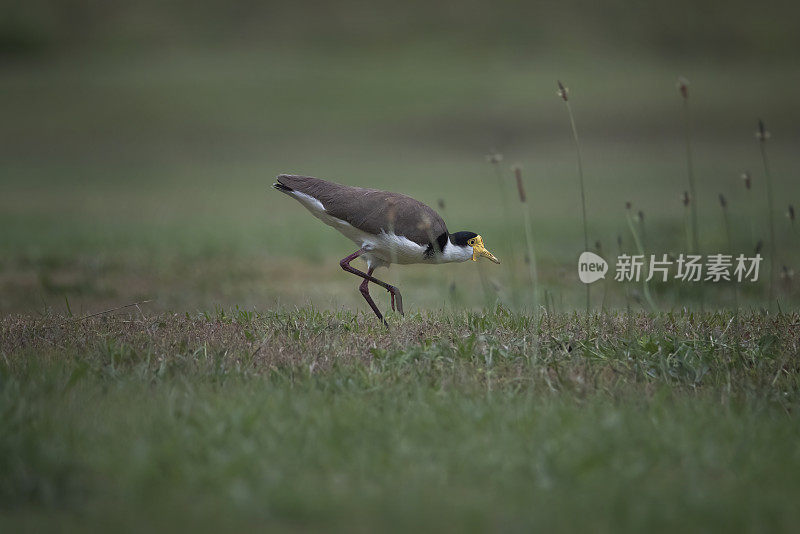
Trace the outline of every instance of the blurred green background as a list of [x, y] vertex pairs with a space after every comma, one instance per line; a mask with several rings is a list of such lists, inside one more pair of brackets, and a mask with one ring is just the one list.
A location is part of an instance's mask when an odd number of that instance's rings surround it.
[[[0, 311], [30, 313], [51, 309], [84, 313], [150, 298], [157, 309], [207, 309], [214, 306], [269, 307], [309, 303], [325, 308], [364, 306], [354, 278], [340, 271], [336, 260], [353, 251], [353, 244], [312, 217], [296, 203], [268, 188], [277, 173], [309, 174], [343, 183], [401, 191], [436, 207], [441, 198], [449, 230], [476, 230], [505, 264], [395, 267], [379, 274], [402, 287], [407, 308], [477, 306], [497, 300], [524, 308], [534, 303], [524, 251], [523, 216], [509, 167], [521, 164], [528, 194], [541, 290], [559, 310], [582, 305], [584, 294], [573, 265], [583, 246], [575, 154], [564, 104], [555, 94], [559, 78], [568, 86], [583, 147], [590, 239], [608, 260], [634, 250], [624, 207], [628, 200], [645, 218], [639, 226], [648, 253], [685, 252], [683, 192], [687, 187], [684, 125], [676, 78], [688, 77], [702, 249], [711, 253], [727, 248], [718, 194], [727, 197], [735, 252], [751, 253], [760, 239], [769, 254], [764, 172], [754, 132], [760, 116], [772, 134], [768, 148], [775, 190], [776, 292], [787, 306], [798, 301], [793, 272], [797, 264], [800, 234], [784, 212], [799, 201], [800, 33], [795, 30], [800, 8], [796, 2], [490, 2], [342, 2], [338, 3], [34, 0], [1, 4], [0, 25]], [[641, 305], [641, 286], [612, 282], [592, 286], [593, 307]], [[657, 306], [666, 309], [697, 304], [697, 288], [672, 283], [652, 286]], [[706, 302], [721, 308], [733, 304], [733, 288], [719, 285], [706, 291]], [[740, 288], [742, 303], [764, 302], [764, 284]], [[753, 190], [746, 190], [738, 176], [747, 169], [753, 174]], [[496, 169], [485, 158], [492, 150], [505, 156]]]

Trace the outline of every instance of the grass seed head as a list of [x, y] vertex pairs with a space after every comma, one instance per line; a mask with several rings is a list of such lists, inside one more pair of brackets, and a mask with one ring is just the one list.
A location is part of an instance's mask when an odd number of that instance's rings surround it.
[[750, 190], [752, 184], [751, 175], [749, 171], [744, 171], [740, 176], [747, 190]]
[[439, 198], [437, 202], [438, 207], [440, 210], [444, 210], [445, 208], [445, 203], [444, 199], [440, 198]]
[[688, 191], [683, 191], [681, 199], [683, 204], [685, 207], [689, 205], [690, 201], [690, 197]]
[[763, 247], [763, 240], [758, 240], [755, 246], [754, 251], [755, 254], [759, 254], [762, 251]]
[[719, 200], [720, 204], [723, 209], [727, 207], [727, 201], [723, 194], [720, 193], [719, 196]]
[[790, 204], [788, 207], [787, 212], [786, 214], [792, 224], [794, 223], [795, 219], [795, 211], [794, 206]]
[[513, 171], [515, 176], [519, 197], [521, 202], [524, 203], [526, 202], [526, 194], [524, 186], [522, 179], [521, 167], [517, 165], [513, 167]]
[[637, 214], [638, 219], [640, 222], [644, 222], [644, 218], [645, 218], [644, 214], [642, 210], [639, 210]]
[[688, 99], [688, 87], [690, 83], [687, 78], [682, 76], [678, 78], [676, 85], [683, 99]]
[[763, 120], [759, 118], [758, 123], [758, 129], [756, 133], [756, 137], [760, 142], [764, 142], [770, 138], [771, 136], [770, 132], [766, 130]]
[[625, 209], [627, 210], [631, 210], [632, 206], [632, 203], [630, 201], [626, 201], [625, 204]]
[[563, 85], [561, 81], [557, 81], [558, 86], [558, 90], [556, 94], [566, 102], [567, 100], [568, 102], [568, 88], [567, 88]]
[[492, 164], [496, 165], [500, 164], [503, 160], [503, 155], [498, 152], [494, 150], [492, 150], [486, 157], [487, 161]]

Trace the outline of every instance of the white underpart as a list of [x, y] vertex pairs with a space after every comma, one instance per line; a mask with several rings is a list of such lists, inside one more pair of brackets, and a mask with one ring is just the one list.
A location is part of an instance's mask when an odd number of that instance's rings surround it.
[[352, 226], [346, 221], [334, 217], [326, 212], [322, 203], [312, 196], [293, 190], [290, 194], [294, 197], [316, 217], [326, 224], [334, 228], [366, 251], [362, 256], [367, 262], [369, 268], [387, 266], [392, 263], [400, 264], [461, 262], [471, 259], [473, 254], [472, 247], [467, 246], [461, 247], [448, 242], [444, 248], [443, 253], [429, 258], [424, 255], [427, 248], [412, 241], [405, 237], [392, 233], [382, 232], [378, 235], [370, 234]]
[[443, 251], [443, 253], [438, 262], [446, 263], [453, 262], [463, 262], [472, 259], [473, 255], [473, 248], [469, 246], [458, 246], [448, 242]]

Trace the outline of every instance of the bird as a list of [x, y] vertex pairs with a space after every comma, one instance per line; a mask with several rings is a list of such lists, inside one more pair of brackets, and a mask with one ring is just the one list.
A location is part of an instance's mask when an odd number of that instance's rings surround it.
[[[498, 265], [501, 261], [484, 247], [482, 235], [468, 231], [449, 233], [443, 219], [434, 209], [407, 195], [375, 189], [349, 186], [309, 176], [282, 174], [277, 176], [273, 188], [295, 199], [317, 218], [357, 244], [358, 250], [340, 260], [341, 269], [362, 278], [359, 290], [379, 321], [388, 326], [386, 320], [370, 295], [368, 285], [371, 282], [389, 291], [391, 309], [404, 315], [402, 296], [398, 288], [373, 276], [375, 269], [393, 264], [431, 264], [472, 261], [484, 256]], [[367, 272], [352, 267], [351, 262], [360, 257], [367, 262]]]

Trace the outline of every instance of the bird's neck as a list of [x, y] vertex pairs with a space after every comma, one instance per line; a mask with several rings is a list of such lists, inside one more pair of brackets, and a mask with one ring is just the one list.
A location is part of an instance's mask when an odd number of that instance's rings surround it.
[[455, 245], [452, 241], [448, 240], [442, 252], [440, 261], [445, 263], [456, 262], [463, 262], [472, 259], [472, 252], [471, 247], [467, 247]]

